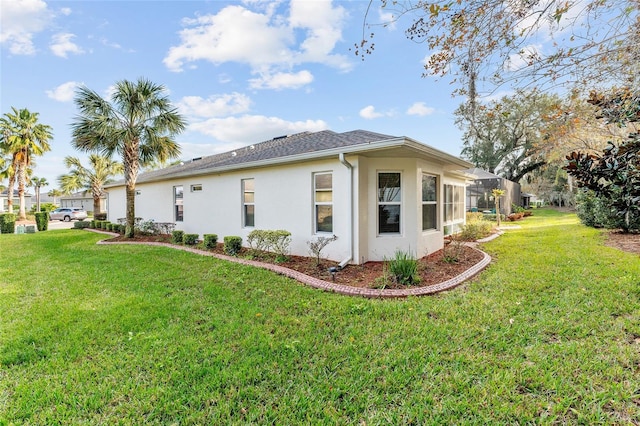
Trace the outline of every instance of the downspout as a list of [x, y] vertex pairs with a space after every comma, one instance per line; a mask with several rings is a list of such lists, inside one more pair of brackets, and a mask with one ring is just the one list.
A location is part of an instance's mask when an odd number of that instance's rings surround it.
[[353, 258], [354, 252], [354, 217], [353, 213], [354, 197], [353, 166], [345, 158], [344, 153], [339, 153], [339, 160], [349, 171], [350, 182], [349, 183], [349, 204], [348, 208], [349, 224], [349, 257], [341, 261], [339, 264], [340, 269], [344, 268]]

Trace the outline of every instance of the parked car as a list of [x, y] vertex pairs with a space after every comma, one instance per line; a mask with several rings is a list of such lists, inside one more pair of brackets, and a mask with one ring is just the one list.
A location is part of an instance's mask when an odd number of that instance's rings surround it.
[[81, 208], [59, 208], [52, 211], [49, 216], [51, 220], [58, 220], [68, 222], [72, 220], [83, 220], [87, 218], [87, 212]]

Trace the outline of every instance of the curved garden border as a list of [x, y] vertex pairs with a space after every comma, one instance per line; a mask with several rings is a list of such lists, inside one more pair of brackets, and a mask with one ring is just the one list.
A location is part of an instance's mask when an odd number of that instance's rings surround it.
[[[476, 275], [487, 267], [491, 261], [491, 257], [486, 253], [478, 249], [474, 243], [466, 244], [483, 254], [483, 259], [463, 273], [453, 278], [431, 286], [400, 289], [372, 289], [356, 287], [334, 283], [319, 279], [288, 268], [273, 264], [218, 254], [194, 248], [159, 242], [120, 242], [110, 243], [101, 239], [97, 244], [122, 244], [160, 246], [176, 249], [250, 266], [266, 269], [295, 280], [311, 287], [344, 295], [371, 298], [405, 298], [411, 296], [421, 296], [435, 294], [456, 287]], [[89, 231], [117, 237], [119, 234], [91, 229], [85, 229]], [[495, 234], [489, 239], [496, 238], [499, 234]], [[488, 238], [480, 242], [488, 241]]]

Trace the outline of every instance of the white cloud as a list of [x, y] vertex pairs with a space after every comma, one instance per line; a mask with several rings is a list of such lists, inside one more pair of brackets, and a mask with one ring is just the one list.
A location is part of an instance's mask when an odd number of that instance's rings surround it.
[[74, 81], [70, 81], [65, 83], [64, 83], [51, 90], [46, 90], [46, 95], [50, 98], [60, 102], [68, 102], [72, 101], [75, 94], [76, 88], [82, 84]]
[[[207, 61], [217, 65], [226, 62], [236, 62], [249, 65], [254, 73], [267, 75], [294, 74], [290, 69], [306, 62], [320, 63], [334, 67], [344, 71], [351, 69], [352, 63], [345, 55], [331, 53], [342, 37], [342, 28], [345, 24], [346, 13], [343, 7], [334, 7], [331, 2], [321, 1], [292, 0], [290, 4], [290, 16], [275, 14], [277, 2], [266, 8], [263, 3], [245, 2], [244, 4], [264, 11], [256, 12], [240, 5], [227, 6], [214, 15], [205, 15], [183, 20], [184, 29], [179, 32], [181, 43], [170, 48], [163, 62], [171, 71], [180, 72], [189, 64], [199, 61]], [[298, 42], [297, 37], [301, 32], [305, 36]]]
[[67, 58], [67, 53], [77, 54], [85, 53], [79, 46], [72, 42], [72, 40], [76, 35], [69, 33], [57, 33], [52, 38], [52, 43], [50, 44], [50, 48], [54, 55], [64, 58]]
[[64, 7], [66, 8], [61, 8], [60, 11], [61, 14], [67, 16], [71, 15], [72, 11], [70, 8], [68, 8]]
[[291, 61], [291, 54], [286, 47], [291, 36], [286, 27], [270, 25], [270, 16], [253, 12], [240, 6], [235, 5], [226, 7], [216, 15], [207, 15], [198, 17], [194, 19], [184, 19], [183, 24], [188, 27], [179, 32], [182, 42], [179, 46], [171, 47], [163, 62], [171, 71], [181, 71], [185, 63], [204, 60], [217, 64], [229, 61], [247, 63], [255, 67], [285, 61]]
[[306, 131], [314, 132], [328, 129], [327, 123], [322, 120], [311, 120], [290, 122], [277, 117], [268, 117], [260, 115], [246, 115], [238, 117], [214, 118], [200, 122], [192, 123], [188, 130], [198, 132], [213, 137], [222, 142], [231, 143], [237, 143], [243, 145], [267, 140], [280, 135], [291, 134]]
[[52, 16], [51, 12], [47, 8], [47, 4], [41, 0], [28, 0], [6, 1], [2, 0], [0, 3], [0, 44], [8, 46], [11, 53], [17, 55], [30, 55], [35, 54], [36, 49], [33, 43], [33, 39], [36, 34], [44, 30]]
[[397, 24], [396, 26], [397, 18], [393, 13], [387, 12], [382, 8], [380, 8], [378, 12], [380, 22], [389, 30], [392, 31], [396, 30]]
[[249, 82], [251, 88], [258, 89], [273, 89], [277, 90], [282, 89], [296, 89], [309, 84], [313, 81], [314, 77], [309, 71], [304, 70], [297, 73], [277, 73], [272, 75], [268, 74], [256, 79], [250, 79]]
[[298, 29], [306, 29], [307, 38], [300, 44], [301, 52], [297, 62], [314, 62], [323, 63], [347, 71], [351, 66], [344, 55], [332, 55], [331, 53], [338, 42], [342, 40], [342, 28], [345, 24], [347, 16], [345, 9], [340, 6], [336, 7], [329, 1], [290, 0], [290, 27]]
[[231, 114], [237, 114], [246, 112], [250, 109], [251, 102], [250, 98], [245, 95], [238, 93], [230, 93], [232, 94], [213, 95], [205, 99], [198, 96], [190, 96], [184, 97], [176, 104], [182, 114], [200, 117], [218, 117]]
[[423, 102], [416, 102], [410, 106], [407, 110], [407, 115], [412, 115], [425, 116], [433, 114], [435, 111], [435, 109], [431, 107], [425, 106], [427, 105]]
[[359, 113], [360, 117], [367, 119], [373, 119], [382, 117], [384, 114], [375, 111], [375, 110], [374, 106], [370, 105], [366, 107], [362, 109], [361, 109]]

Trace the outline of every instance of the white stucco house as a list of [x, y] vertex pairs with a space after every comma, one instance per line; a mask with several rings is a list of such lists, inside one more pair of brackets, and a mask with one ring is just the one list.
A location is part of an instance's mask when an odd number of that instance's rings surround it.
[[[64, 195], [60, 197], [60, 207], [75, 208], [82, 208], [89, 213], [94, 214], [93, 210], [93, 197], [91, 191], [80, 191], [68, 195]], [[106, 193], [100, 197], [100, 212], [104, 212], [107, 211], [107, 201]]]
[[[279, 137], [229, 152], [195, 159], [182, 164], [141, 174], [136, 185], [136, 216], [161, 222], [176, 222], [176, 228], [188, 233], [217, 234], [220, 241], [226, 236], [241, 236], [244, 240], [253, 229], [270, 230], [283, 229], [291, 232], [291, 254], [309, 256], [308, 243], [319, 236], [337, 235], [338, 239], [324, 248], [323, 255], [343, 265], [390, 259], [398, 249], [411, 252], [419, 257], [443, 248], [443, 236], [465, 221], [465, 186], [474, 177], [460, 170], [471, 168], [470, 163], [412, 139], [357, 130], [343, 133], [324, 131]], [[108, 219], [113, 221], [126, 216], [124, 181], [106, 185], [108, 196]]]

